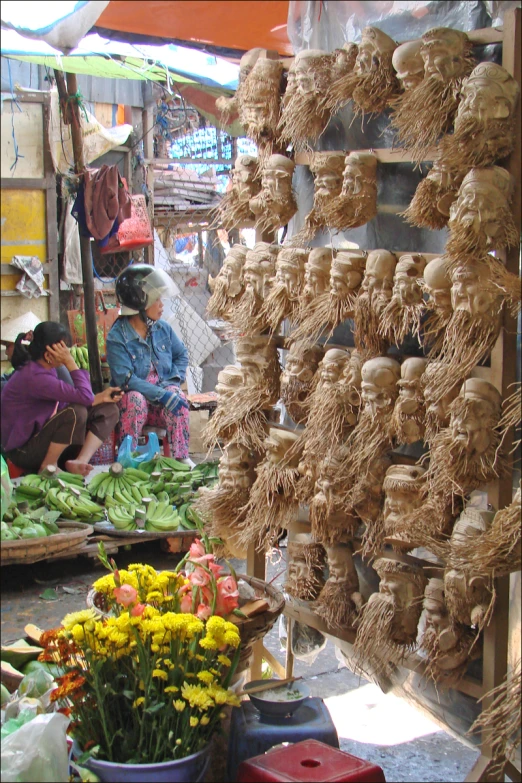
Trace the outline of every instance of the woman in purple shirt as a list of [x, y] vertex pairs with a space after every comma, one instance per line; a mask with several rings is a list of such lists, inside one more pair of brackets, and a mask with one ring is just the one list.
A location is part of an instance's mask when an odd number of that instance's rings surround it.
[[[93, 395], [88, 371], [78, 368], [65, 342], [68, 336], [64, 326], [48, 320], [35, 326], [32, 340], [28, 347], [18, 346], [15, 371], [3, 388], [1, 398], [1, 443], [4, 454], [18, 467], [29, 472], [38, 472], [50, 465], [57, 465], [59, 459], [68, 472], [86, 475], [93, 469], [88, 463], [96, 451], [113, 430], [119, 418], [117, 402], [123, 394], [118, 387], [110, 388]], [[69, 370], [73, 386], [58, 379], [57, 368], [62, 366]]]

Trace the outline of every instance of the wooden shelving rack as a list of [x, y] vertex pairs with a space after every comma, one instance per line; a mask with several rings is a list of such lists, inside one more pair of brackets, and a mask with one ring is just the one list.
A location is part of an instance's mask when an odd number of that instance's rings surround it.
[[[505, 680], [508, 666], [510, 576], [495, 581], [496, 601], [494, 614], [483, 634], [483, 682], [464, 677], [457, 690], [478, 699]], [[512, 315], [504, 309], [503, 327], [491, 355], [490, 367], [476, 368], [476, 374], [494, 384], [505, 400], [512, 392], [511, 386], [516, 379], [517, 324]], [[506, 12], [502, 27], [478, 29], [467, 33], [474, 44], [502, 43], [502, 65], [520, 83], [521, 59], [521, 9], [512, 9]], [[294, 620], [304, 623], [331, 637], [352, 644], [355, 637], [355, 631], [334, 632], [312, 612], [289, 601], [284, 610], [288, 620], [288, 638], [291, 639], [291, 625]], [[520, 226], [522, 217], [520, 175], [521, 167], [521, 132], [520, 109], [522, 100], [519, 100], [515, 132], [515, 149], [504, 165], [515, 178], [515, 190], [512, 202], [512, 208], [516, 223]], [[291, 676], [293, 669], [293, 657], [288, 644], [285, 670], [259, 641], [255, 648], [251, 672], [252, 680], [261, 677], [262, 659], [267, 660], [279, 676]], [[481, 755], [466, 779], [471, 783], [475, 781], [494, 781], [502, 779], [492, 774], [490, 757], [491, 747], [489, 736], [486, 730], [482, 735]], [[489, 503], [497, 510], [511, 503], [513, 487], [511, 470], [507, 477], [489, 484], [486, 489]], [[411, 162], [411, 156], [403, 150], [386, 148], [367, 150], [374, 153], [381, 164]], [[250, 548], [247, 559], [247, 574], [265, 579], [265, 556]], [[503, 254], [506, 268], [515, 275], [519, 275], [520, 248], [513, 248]], [[404, 664], [406, 668], [421, 674], [425, 663], [413, 654]], [[504, 773], [514, 781], [520, 779], [520, 771], [509, 762]], [[299, 153], [295, 159], [296, 164], [307, 165], [311, 159], [307, 153]], [[489, 706], [490, 700], [485, 699], [482, 705], [483, 710]], [[505, 448], [509, 450], [512, 440], [512, 432]], [[292, 58], [283, 61], [286, 67], [292, 63]], [[344, 150], [345, 155], [354, 150]], [[416, 559], [422, 566], [427, 564]], [[426, 161], [434, 159], [427, 156]]]

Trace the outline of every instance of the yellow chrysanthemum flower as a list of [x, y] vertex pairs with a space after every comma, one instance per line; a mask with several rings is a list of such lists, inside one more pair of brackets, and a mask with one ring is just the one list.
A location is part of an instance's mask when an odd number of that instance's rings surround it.
[[203, 649], [212, 650], [216, 650], [223, 645], [218, 643], [212, 636], [207, 636], [200, 640], [199, 644]]
[[199, 722], [198, 718], [194, 716], [191, 716], [189, 721], [190, 725], [190, 726], [194, 728], [198, 726]]
[[181, 690], [183, 698], [187, 700], [192, 708], [198, 707], [201, 710], [205, 710], [210, 708], [213, 706], [213, 702], [208, 693], [201, 685], [189, 685], [186, 681], [183, 685]]
[[95, 620], [97, 616], [94, 609], [87, 609], [67, 614], [62, 620], [62, 624], [65, 630], [71, 630], [74, 625], [78, 624], [82, 625], [88, 622]]
[[186, 703], [180, 699], [173, 701], [173, 705], [176, 711], [181, 712], [185, 709]]
[[203, 670], [197, 674], [197, 678], [202, 682], [205, 684], [209, 685], [214, 681], [214, 677], [209, 671]]
[[204, 726], [208, 725], [210, 721], [210, 719], [207, 715], [203, 715], [200, 720], [201, 725]]
[[85, 638], [85, 633], [83, 628], [81, 624], [76, 624], [72, 627], [71, 631], [73, 639], [78, 643], [83, 641]]
[[230, 667], [231, 665], [231, 661], [229, 657], [225, 655], [221, 654], [220, 654], [217, 659], [220, 664], [226, 667]]
[[165, 693], [177, 693], [179, 690], [179, 688], [175, 686], [167, 686], [165, 689]]
[[100, 578], [93, 583], [93, 589], [98, 592], [105, 594], [111, 594], [115, 586], [114, 578], [112, 574], [108, 574]]
[[144, 697], [138, 697], [133, 703], [133, 707], [137, 708], [138, 707], [142, 704], [144, 703], [145, 699]]
[[164, 680], [168, 680], [168, 673], [160, 669], [154, 669], [152, 673], [152, 677], [155, 678]]

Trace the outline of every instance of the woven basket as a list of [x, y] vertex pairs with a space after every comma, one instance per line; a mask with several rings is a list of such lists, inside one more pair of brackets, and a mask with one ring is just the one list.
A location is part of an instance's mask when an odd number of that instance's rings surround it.
[[[237, 625], [241, 636], [241, 652], [236, 674], [240, 673], [249, 668], [254, 644], [265, 636], [271, 629], [284, 608], [285, 601], [282, 593], [269, 584], [259, 579], [238, 573], [238, 578], [249, 584], [255, 591], [255, 599], [262, 598], [269, 602], [269, 608], [263, 613], [243, 620], [234, 616], [234, 621]], [[93, 608], [101, 616], [110, 616], [103, 606], [103, 600], [95, 590], [91, 589], [86, 598], [87, 608]]]
[[0, 565], [23, 564], [31, 564], [58, 555], [73, 554], [82, 547], [86, 539], [93, 531], [93, 526], [74, 521], [60, 520], [56, 523], [62, 532], [43, 538], [26, 539], [13, 541], [2, 541], [0, 549]]

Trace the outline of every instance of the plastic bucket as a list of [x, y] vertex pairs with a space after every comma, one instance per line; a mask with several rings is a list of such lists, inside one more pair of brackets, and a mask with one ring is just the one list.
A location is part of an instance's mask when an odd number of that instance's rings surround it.
[[176, 760], [152, 764], [120, 764], [91, 758], [82, 765], [89, 769], [97, 775], [103, 783], [196, 783], [204, 779], [209, 761], [209, 745], [195, 754]]

